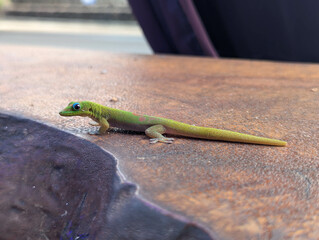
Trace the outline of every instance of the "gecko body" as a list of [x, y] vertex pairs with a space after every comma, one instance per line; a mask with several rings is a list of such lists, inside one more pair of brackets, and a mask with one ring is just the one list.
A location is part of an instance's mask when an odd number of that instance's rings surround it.
[[163, 136], [163, 134], [176, 135], [194, 138], [236, 142], [257, 144], [277, 146], [286, 146], [287, 142], [279, 140], [255, 136], [231, 131], [205, 127], [196, 126], [165, 118], [135, 114], [130, 112], [108, 107], [93, 102], [85, 101], [80, 102], [72, 102], [68, 104], [68, 106], [59, 113], [62, 116], [69, 117], [76, 116], [89, 117], [100, 126], [99, 133], [102, 134], [108, 130], [110, 126], [132, 131], [145, 132], [146, 135], [151, 138], [150, 143], [162, 142], [165, 143], [172, 143], [174, 139]]

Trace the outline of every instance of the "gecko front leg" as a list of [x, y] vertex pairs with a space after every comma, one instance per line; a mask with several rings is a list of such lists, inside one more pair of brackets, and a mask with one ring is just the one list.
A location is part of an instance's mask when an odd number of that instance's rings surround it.
[[99, 134], [103, 134], [106, 133], [109, 128], [109, 124], [106, 118], [100, 118], [99, 121], [100, 128], [99, 129]]
[[146, 129], [145, 132], [146, 135], [151, 138], [150, 141], [150, 143], [154, 143], [161, 142], [170, 144], [173, 143], [174, 138], [168, 138], [163, 136], [162, 133], [163, 135], [166, 131], [165, 127], [162, 125], [155, 125]]

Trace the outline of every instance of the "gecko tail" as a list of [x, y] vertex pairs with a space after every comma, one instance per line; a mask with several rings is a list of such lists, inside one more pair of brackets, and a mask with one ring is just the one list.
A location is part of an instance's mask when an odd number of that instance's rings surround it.
[[252, 135], [240, 133], [226, 130], [212, 129], [208, 128], [207, 131], [206, 135], [202, 135], [204, 139], [205, 138], [215, 140], [227, 141], [236, 142], [247, 143], [265, 145], [275, 146], [279, 146], [284, 147], [282, 146], [287, 146], [287, 142], [280, 140], [262, 137], [260, 137]]
[[212, 128], [194, 126], [186, 124], [183, 124], [178, 126], [176, 125], [169, 130], [173, 134], [196, 138], [212, 140], [226, 141], [244, 143], [258, 144], [262, 145], [279, 146], [287, 146], [287, 142], [280, 140], [262, 137], [246, 134], [231, 131]]

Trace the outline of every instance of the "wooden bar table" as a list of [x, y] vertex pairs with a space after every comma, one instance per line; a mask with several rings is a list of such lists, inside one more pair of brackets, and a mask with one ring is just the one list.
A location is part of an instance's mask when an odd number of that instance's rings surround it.
[[[229, 60], [192, 57], [119, 55], [97, 52], [16, 46], [0, 46], [0, 94], [1, 110], [33, 119], [76, 135], [98, 145], [115, 156], [119, 170], [126, 180], [138, 185], [138, 194], [148, 201], [200, 225], [210, 233], [212, 237], [219, 239], [317, 239], [319, 235], [319, 121], [319, 65], [240, 60]], [[103, 136], [88, 134], [98, 130], [88, 124], [89, 118], [63, 118], [58, 114], [70, 101], [93, 101], [107, 106], [137, 113], [164, 117], [196, 125], [224, 129], [288, 141], [288, 147], [276, 147], [202, 140], [176, 137], [174, 144], [149, 144], [149, 139], [143, 134], [114, 130]]]

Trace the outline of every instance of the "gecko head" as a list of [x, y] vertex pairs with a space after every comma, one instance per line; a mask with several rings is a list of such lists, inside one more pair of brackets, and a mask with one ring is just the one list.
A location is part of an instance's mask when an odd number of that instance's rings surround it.
[[83, 117], [92, 115], [91, 114], [91, 107], [89, 102], [70, 102], [66, 108], [65, 108], [61, 111], [58, 113], [62, 116], [81, 116]]

